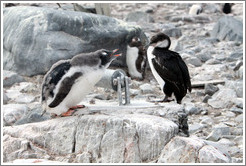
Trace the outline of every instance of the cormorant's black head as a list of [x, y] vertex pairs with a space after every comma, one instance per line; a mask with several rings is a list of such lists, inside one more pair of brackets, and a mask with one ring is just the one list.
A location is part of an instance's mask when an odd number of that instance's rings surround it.
[[104, 49], [97, 51], [97, 57], [98, 55], [101, 61], [100, 64], [100, 67], [104, 67], [107, 68], [113, 60], [117, 58], [119, 56], [121, 56], [121, 54], [114, 54], [119, 50], [117, 49], [116, 49], [112, 51], [106, 50], [107, 49]]
[[161, 32], [153, 36], [152, 37], [150, 41], [150, 45], [156, 47], [165, 49], [169, 49], [170, 45], [171, 45], [171, 41], [169, 37], [165, 34]]

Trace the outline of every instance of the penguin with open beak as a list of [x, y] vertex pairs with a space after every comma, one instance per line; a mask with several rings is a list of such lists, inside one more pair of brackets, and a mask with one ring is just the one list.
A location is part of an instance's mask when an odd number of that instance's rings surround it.
[[44, 77], [42, 85], [41, 98], [41, 103], [44, 111], [43, 115], [46, 111], [52, 115], [65, 116], [71, 116], [75, 112], [77, 108], [84, 108], [84, 105], [78, 105], [86, 95], [92, 91], [96, 83], [101, 79], [104, 74], [105, 70], [109, 67], [110, 63], [119, 56], [122, 54], [116, 54], [118, 49], [111, 51], [104, 49], [102, 49], [97, 51], [89, 53], [85, 53], [79, 54], [68, 60], [61, 60], [54, 64]]

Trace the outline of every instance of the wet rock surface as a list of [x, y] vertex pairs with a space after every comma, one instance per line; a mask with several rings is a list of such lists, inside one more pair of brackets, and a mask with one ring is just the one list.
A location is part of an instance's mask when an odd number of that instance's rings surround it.
[[[23, 77], [25, 82], [16, 82], [12, 85], [4, 87], [5, 100], [3, 110], [4, 114], [3, 157], [4, 162], [21, 162], [37, 162], [29, 160], [34, 158], [43, 162], [83, 163], [100, 162], [148, 162], [169, 163], [174, 162], [179, 163], [200, 162], [206, 163], [210, 162], [217, 163], [243, 163], [243, 133], [244, 129], [243, 122], [244, 113], [243, 102], [243, 77], [244, 73], [243, 48], [241, 38], [237, 36], [242, 32], [232, 30], [227, 33], [223, 30], [224, 39], [212, 35], [213, 30], [223, 17], [242, 22], [243, 18], [243, 11], [242, 4], [234, 3], [232, 13], [227, 16], [221, 12], [221, 4], [203, 4], [204, 12], [199, 15], [193, 16], [187, 15], [192, 4], [188, 3], [173, 4], [169, 3], [155, 3], [151, 4], [125, 3], [117, 4], [111, 3], [111, 16], [124, 21], [129, 13], [140, 11], [146, 13], [155, 20], [151, 22], [145, 21], [135, 22], [145, 33], [148, 37], [160, 31], [164, 31], [170, 35], [172, 43], [171, 49], [179, 52], [189, 68], [192, 83], [219, 80], [223, 79], [224, 83], [214, 84], [205, 84], [201, 87], [193, 88], [192, 92], [187, 94], [180, 105], [173, 101], [169, 103], [152, 103], [149, 99], [163, 99], [164, 96], [149, 69], [146, 73], [146, 79], [142, 81], [132, 80], [130, 85], [131, 101], [135, 108], [124, 106], [118, 107], [117, 100], [117, 95], [114, 90], [97, 87], [80, 103], [87, 105], [88, 109], [78, 111], [77, 115], [71, 117], [50, 119], [49, 115], [40, 116], [42, 110], [39, 104], [41, 86], [43, 75], [36, 75], [32, 77]], [[62, 4], [62, 10], [73, 10], [72, 4]], [[54, 4], [43, 4], [39, 7], [46, 7], [54, 9], [59, 8]], [[230, 41], [231, 33], [236, 33], [235, 39], [241, 39]], [[21, 105], [22, 111], [14, 105]], [[92, 6], [95, 4], [81, 4], [87, 6]], [[183, 155], [184, 150], [188, 155]], [[67, 142], [61, 145], [61, 141]]]

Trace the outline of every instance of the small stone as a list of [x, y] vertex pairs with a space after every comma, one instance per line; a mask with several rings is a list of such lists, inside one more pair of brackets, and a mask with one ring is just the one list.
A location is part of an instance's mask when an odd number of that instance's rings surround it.
[[233, 107], [228, 110], [230, 111], [237, 114], [242, 114], [243, 113], [243, 109], [235, 107]]
[[4, 91], [3, 93], [3, 104], [7, 104], [10, 99], [8, 97]]
[[201, 122], [200, 123], [202, 124], [211, 125], [215, 122], [212, 120], [213, 119], [208, 116], [203, 116], [205, 117], [201, 117]]
[[170, 37], [178, 37], [182, 36], [182, 32], [180, 28], [171, 28], [169, 29], [165, 29], [164, 32], [166, 34]]
[[242, 146], [244, 141], [243, 140], [243, 136], [237, 136], [234, 140], [234, 141], [238, 146]]
[[233, 127], [232, 129], [231, 127], [231, 134], [237, 136], [239, 136], [243, 135], [243, 128], [237, 128]]
[[235, 120], [238, 124], [239, 123], [243, 122], [243, 116], [245, 115], [241, 114], [239, 115], [235, 118]]
[[25, 80], [23, 77], [16, 73], [11, 71], [3, 70], [3, 86], [5, 87], [9, 87], [16, 83], [22, 82], [26, 81]]
[[230, 133], [230, 128], [227, 126], [223, 124], [219, 124], [214, 126], [212, 132], [208, 135], [209, 136], [205, 139], [213, 141], [218, 141], [221, 137], [225, 135], [229, 135]]
[[12, 125], [17, 121], [28, 111], [28, 107], [24, 104], [6, 104], [8, 105], [3, 105], [3, 119], [5, 123], [5, 125]]
[[201, 60], [201, 62], [205, 62], [212, 58], [212, 56], [210, 54], [206, 53], [200, 53], [195, 56]]
[[107, 100], [107, 97], [103, 94], [98, 94], [93, 97], [96, 99], [103, 100]]
[[133, 22], [148, 23], [153, 23], [155, 22], [153, 17], [151, 15], [144, 12], [138, 11], [134, 12], [132, 12], [127, 15], [125, 19], [125, 21], [129, 22]]
[[131, 96], [135, 96], [141, 93], [141, 91], [137, 89], [130, 89], [129, 91], [131, 95]]
[[214, 117], [216, 117], [221, 116], [221, 112], [216, 112], [214, 115]]
[[193, 123], [195, 124], [189, 125], [189, 133], [192, 134], [197, 132], [203, 129], [204, 127], [204, 125], [197, 123]]
[[34, 102], [35, 98], [34, 96], [25, 94], [22, 94], [20, 95], [16, 98], [14, 99], [17, 103], [21, 104], [25, 104], [26, 103], [27, 104], [33, 102]]
[[225, 116], [231, 118], [236, 116], [236, 114], [232, 112], [227, 112], [226, 111]]
[[196, 115], [201, 113], [201, 109], [196, 107], [195, 105], [191, 104], [187, 104], [185, 107], [185, 109], [186, 113], [190, 115], [195, 114], [196, 114]]
[[209, 95], [207, 93], [206, 95], [203, 99], [202, 102], [207, 103], [209, 99], [213, 98]]
[[196, 57], [192, 57], [188, 59], [187, 58], [187, 62], [190, 64], [194, 65], [196, 67], [202, 66], [202, 64], [201, 60]]
[[226, 146], [233, 146], [236, 144], [234, 143], [228, 139], [223, 138], [221, 139], [217, 142]]
[[212, 65], [217, 64], [221, 64], [221, 61], [220, 61], [216, 59], [210, 59], [208, 60], [207, 60], [205, 64]]
[[143, 94], [153, 93], [154, 91], [151, 85], [147, 83], [144, 84], [139, 87], [141, 90]]
[[207, 94], [211, 96], [220, 89], [216, 86], [210, 83], [207, 84], [205, 84], [205, 89], [204, 87], [205, 93], [206, 94]]

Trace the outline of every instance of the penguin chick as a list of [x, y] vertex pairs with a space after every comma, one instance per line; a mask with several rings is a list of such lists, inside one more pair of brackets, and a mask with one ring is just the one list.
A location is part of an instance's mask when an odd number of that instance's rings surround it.
[[128, 69], [128, 74], [129, 74], [131, 78], [136, 79], [143, 80], [145, 76], [145, 71], [147, 59], [146, 50], [141, 41], [138, 37], [133, 37], [131, 41], [127, 46], [126, 61]]
[[44, 77], [42, 86], [41, 97], [41, 102], [44, 112], [46, 111], [54, 115], [69, 116], [73, 114], [76, 108], [83, 108], [84, 105], [80, 106], [76, 106], [94, 87], [94, 86], [102, 77], [106, 68], [108, 68], [110, 64], [116, 57], [122, 55], [114, 53], [118, 50], [110, 51], [102, 49], [95, 52], [78, 54], [71, 59], [67, 60], [61, 60], [54, 64]]
[[189, 72], [187, 67], [185, 63], [182, 59], [180, 55], [177, 53], [169, 50], [170, 44], [171, 46], [171, 41], [169, 37], [163, 33], [158, 33], [151, 38], [150, 45], [148, 48], [147, 53], [148, 60], [152, 73], [159, 84], [161, 88], [165, 95], [165, 98], [161, 101], [164, 102], [173, 101], [169, 99], [172, 96], [173, 92], [178, 104], [182, 104], [181, 103], [182, 98], [186, 95], [187, 91], [187, 88], [191, 93], [191, 85]]

